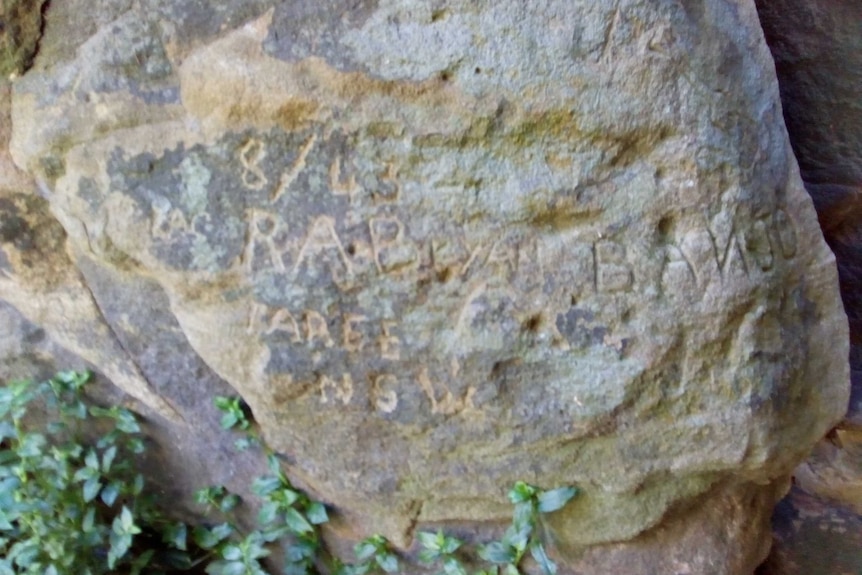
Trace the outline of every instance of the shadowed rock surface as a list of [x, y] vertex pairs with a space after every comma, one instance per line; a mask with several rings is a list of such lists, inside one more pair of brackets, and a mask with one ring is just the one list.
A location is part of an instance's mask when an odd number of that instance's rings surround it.
[[757, 4], [764, 31], [776, 63], [785, 118], [805, 185], [815, 204], [823, 233], [837, 260], [842, 296], [850, 327], [851, 398], [845, 418], [838, 428], [816, 447], [810, 458], [795, 471], [797, 489], [779, 506], [775, 516], [776, 548], [764, 571], [770, 575], [828, 575], [859, 572], [862, 561], [858, 537], [862, 502], [862, 443], [859, 432], [862, 421], [862, 276], [862, 119], [862, 7], [856, 2], [837, 0], [759, 0]]

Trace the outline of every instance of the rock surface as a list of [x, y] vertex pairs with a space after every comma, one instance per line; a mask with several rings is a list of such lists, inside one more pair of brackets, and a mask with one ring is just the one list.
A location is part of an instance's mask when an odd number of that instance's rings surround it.
[[418, 525], [502, 521], [510, 513], [503, 494], [516, 479], [551, 487], [576, 482], [584, 493], [551, 520], [551, 534], [568, 569], [589, 573], [622, 572], [637, 563], [676, 573], [750, 573], [767, 552], [767, 517], [795, 463], [846, 411], [846, 333], [831, 255], [822, 241], [785, 134], [772, 67], [751, 2], [659, 3], [550, 0], [528, 8], [520, 2], [252, 2], [53, 0], [36, 67], [14, 85], [12, 156], [38, 182], [42, 199], [13, 189], [4, 192], [0, 296], [174, 426], [226, 381], [249, 402], [269, 444], [284, 456], [294, 477], [339, 512], [332, 539], [379, 532], [406, 550]]
[[862, 230], [862, 85], [862, 5], [840, 0], [772, 0], [756, 2], [767, 40], [775, 59], [787, 127], [807, 190], [813, 198], [823, 232], [837, 259], [842, 297], [849, 320], [852, 393], [845, 419], [829, 437], [817, 445], [810, 457], [795, 472], [797, 489], [780, 505], [775, 514], [776, 548], [763, 571], [764, 575], [826, 575], [860, 572], [859, 527], [862, 516], [862, 362], [862, 277], [859, 272], [862, 261], [860, 234]]
[[769, 559], [756, 571], [756, 575], [857, 575], [862, 569], [862, 555], [859, 550], [862, 545], [862, 516], [829, 500], [811, 494], [795, 487], [786, 498], [780, 502], [776, 509], [773, 520], [775, 540]]
[[43, 24], [42, 11], [46, 0], [0, 0], [0, 77], [17, 76], [29, 67], [37, 50]]
[[836, 255], [843, 298], [850, 325], [853, 396], [847, 417], [856, 425], [862, 425], [862, 310], [860, 266], [862, 259], [859, 240], [862, 229], [862, 83], [862, 8], [857, 2], [837, 0], [762, 0], [757, 3], [766, 38], [775, 59], [785, 118], [804, 182], [814, 201], [825, 238]]

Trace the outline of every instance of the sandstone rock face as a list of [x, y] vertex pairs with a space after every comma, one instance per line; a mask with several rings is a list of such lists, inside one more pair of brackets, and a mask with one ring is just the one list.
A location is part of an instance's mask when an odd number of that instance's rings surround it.
[[[622, 568], [650, 552], [655, 569], [701, 574], [706, 565], [723, 565], [717, 573], [749, 573], [765, 553], [770, 505], [796, 461], [845, 413], [847, 398], [846, 333], [832, 256], [822, 241], [785, 134], [771, 62], [751, 2], [679, 2], [505, 1], [221, 2], [85, 2], [54, 0], [36, 68], [14, 84], [12, 152], [16, 164], [36, 177], [79, 273], [57, 295], [16, 256], [14, 237], [0, 243], [0, 297], [38, 318], [43, 301], [59, 301], [78, 332], [96, 334], [75, 348], [141, 401], [171, 420], [205, 396], [159, 384], [157, 361], [142, 365], [146, 338], [173, 337], [192, 362], [201, 360], [249, 402], [269, 444], [285, 457], [293, 476], [340, 513], [346, 534], [380, 532], [405, 550], [418, 524], [495, 521], [508, 516], [504, 492], [517, 479], [549, 487], [577, 482], [583, 494], [551, 519], [551, 533], [567, 562], [593, 574]], [[668, 533], [705, 533], [706, 547], [669, 545]], [[90, 10], [105, 21], [76, 26], [75, 16]], [[39, 302], [15, 296], [35, 283]], [[14, 216], [37, 198], [21, 198], [9, 212]], [[719, 516], [729, 520], [717, 530], [706, 527]]]
[[785, 115], [792, 144], [799, 159], [802, 177], [815, 205], [824, 235], [837, 260], [842, 297], [849, 320], [852, 393], [846, 417], [833, 437], [817, 446], [812, 455], [796, 472], [797, 483], [808, 491], [842, 503], [862, 513], [862, 433], [862, 301], [860, 297], [862, 254], [860, 239], [862, 228], [862, 71], [862, 6], [855, 2], [827, 1], [770, 0], [757, 3], [767, 40], [775, 58]]

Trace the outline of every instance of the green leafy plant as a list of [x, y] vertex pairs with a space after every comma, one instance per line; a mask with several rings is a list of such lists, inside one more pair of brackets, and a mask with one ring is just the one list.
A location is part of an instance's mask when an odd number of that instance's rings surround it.
[[[156, 564], [162, 569], [188, 566], [191, 562], [177, 536], [177, 527], [163, 518], [145, 494], [143, 477], [135, 471], [134, 457], [145, 449], [138, 423], [132, 413], [120, 407], [106, 408], [88, 407], [82, 399], [81, 390], [90, 377], [89, 373], [61, 372], [47, 382], [15, 381], [0, 388], [0, 575], [36, 574], [55, 575], [95, 575], [120, 571], [135, 575]], [[159, 542], [161, 554], [147, 542], [163, 529], [174, 532], [174, 537]], [[40, 415], [50, 423], [36, 427]]]
[[329, 518], [325, 507], [322, 503], [311, 500], [308, 496], [294, 488], [280, 467], [277, 457], [269, 452], [267, 460], [271, 475], [259, 477], [252, 483], [252, 491], [262, 499], [263, 503], [258, 516], [258, 521], [264, 528], [262, 536], [269, 540], [275, 540], [287, 535], [292, 539], [285, 552], [285, 575], [300, 575], [314, 572], [314, 561], [322, 546], [318, 526], [328, 522]]
[[243, 430], [248, 429], [251, 423], [248, 413], [248, 408], [242, 399], [238, 397], [234, 397], [216, 396], [213, 401], [216, 407], [222, 412], [221, 425], [223, 429], [231, 429], [237, 427]]
[[[241, 448], [262, 444], [270, 473], [254, 480], [251, 489], [261, 500], [257, 530], [243, 534], [228, 518], [242, 501], [223, 486], [211, 486], [195, 492], [196, 501], [226, 521], [189, 528], [185, 523], [167, 521], [144, 492], [144, 479], [134, 466], [135, 457], [146, 449], [136, 417], [125, 408], [88, 406], [80, 393], [90, 374], [63, 371], [45, 383], [13, 382], [0, 389], [0, 575], [84, 575], [185, 572], [205, 562], [208, 575], [269, 575], [263, 562], [280, 545], [284, 551], [284, 575], [315, 575], [324, 551], [319, 529], [329, 519], [326, 507], [295, 488], [281, 469], [278, 458], [253, 434], [249, 409], [239, 398], [217, 397], [215, 403], [223, 413], [221, 426], [246, 432]], [[508, 494], [515, 507], [512, 523], [502, 540], [479, 547], [479, 556], [494, 565], [472, 575], [517, 575], [527, 549], [546, 575], [557, 573], [536, 532], [543, 514], [559, 510], [577, 493], [573, 486], [545, 491], [519, 481]], [[383, 535], [373, 535], [355, 545], [356, 563], [348, 565], [334, 562], [337, 575], [363, 575], [374, 572], [396, 573], [400, 562]], [[442, 575], [468, 575], [459, 555], [463, 542], [441, 532], [418, 534], [421, 562], [439, 565]], [[39, 426], [39, 413], [50, 422]], [[29, 408], [39, 404], [36, 417]]]
[[441, 529], [436, 533], [421, 532], [417, 534], [420, 544], [423, 548], [418, 555], [421, 562], [428, 564], [437, 563], [441, 565], [445, 575], [467, 575], [467, 570], [455, 554], [464, 543], [456, 538], [445, 535]]
[[[270, 474], [256, 478], [251, 485], [252, 492], [260, 498], [262, 503], [258, 515], [259, 528], [243, 535], [229, 522], [211, 529], [201, 527], [195, 528], [195, 541], [200, 546], [211, 551], [218, 559], [206, 567], [209, 575], [263, 575], [267, 573], [259, 560], [270, 555], [273, 549], [281, 545], [284, 550], [284, 575], [304, 575], [316, 573], [315, 563], [323, 549], [318, 527], [329, 520], [325, 506], [294, 488], [282, 470], [275, 454], [263, 444]], [[245, 405], [239, 398], [217, 397], [215, 403], [224, 413], [221, 423], [223, 428], [245, 431], [247, 442], [236, 442], [237, 449], [245, 449], [252, 443], [262, 445], [250, 429], [251, 421]], [[211, 486], [196, 492], [197, 502], [226, 515], [240, 503], [239, 498], [221, 486]]]
[[566, 487], [545, 491], [523, 482], [517, 482], [507, 496], [515, 506], [512, 525], [508, 528], [502, 540], [497, 542], [493, 542], [479, 549], [479, 556], [487, 561], [502, 566], [504, 575], [516, 575], [520, 573], [519, 566], [527, 550], [537, 562], [545, 575], [555, 575], [557, 568], [555, 564], [548, 556], [542, 543], [535, 533], [542, 514], [554, 512], [560, 509], [578, 493], [576, 487]]
[[206, 505], [209, 508], [215, 508], [223, 513], [227, 513], [233, 510], [240, 502], [239, 496], [228, 492], [224, 486], [212, 486], [198, 490], [195, 494], [195, 499], [198, 504]]
[[252, 427], [252, 420], [250, 416], [250, 410], [247, 404], [238, 396], [231, 397], [221, 396], [214, 397], [214, 404], [222, 413], [220, 424], [223, 429], [238, 429], [244, 431], [244, 435], [235, 441], [235, 447], [240, 450], [244, 450], [255, 445], [261, 445], [260, 439]]
[[380, 534], [375, 534], [361, 541], [355, 545], [354, 550], [358, 562], [353, 564], [338, 564], [335, 575], [362, 575], [375, 572], [396, 573], [399, 569], [399, 563], [397, 557], [392, 551], [388, 540]]

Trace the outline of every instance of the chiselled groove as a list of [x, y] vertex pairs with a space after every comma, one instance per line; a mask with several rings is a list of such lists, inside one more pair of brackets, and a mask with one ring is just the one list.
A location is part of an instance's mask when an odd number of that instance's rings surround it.
[[277, 187], [273, 192], [271, 198], [272, 203], [278, 201], [287, 191], [299, 175], [306, 167], [307, 159], [317, 140], [317, 135], [313, 132], [300, 149], [298, 156], [292, 165], [282, 174]]

